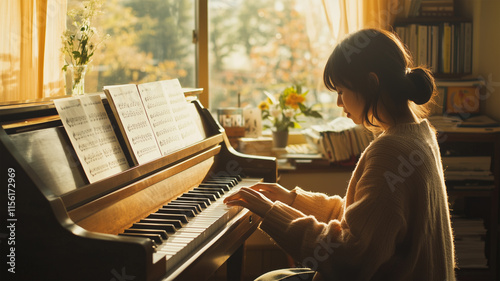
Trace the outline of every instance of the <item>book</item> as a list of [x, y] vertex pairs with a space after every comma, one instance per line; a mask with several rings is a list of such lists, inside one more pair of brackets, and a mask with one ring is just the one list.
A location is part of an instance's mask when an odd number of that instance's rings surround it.
[[418, 25], [418, 29], [417, 33], [418, 39], [417, 44], [418, 54], [416, 59], [419, 65], [423, 66], [428, 65], [427, 60], [428, 41], [427, 26], [425, 25]]
[[459, 127], [482, 128], [495, 128], [500, 127], [500, 123], [485, 115], [478, 115], [463, 120], [456, 125]]
[[464, 72], [467, 73], [471, 73], [472, 71], [472, 23], [468, 22], [464, 24]]
[[114, 132], [111, 124], [102, 102], [100, 95], [86, 95], [86, 96], [57, 99], [53, 101], [55, 105], [68, 136], [88, 180], [92, 183], [123, 171], [129, 167], [126, 157]]
[[450, 73], [451, 71], [451, 27], [449, 23], [444, 23], [442, 29], [443, 29], [442, 34], [441, 57], [441, 69], [440, 69], [442, 73]]

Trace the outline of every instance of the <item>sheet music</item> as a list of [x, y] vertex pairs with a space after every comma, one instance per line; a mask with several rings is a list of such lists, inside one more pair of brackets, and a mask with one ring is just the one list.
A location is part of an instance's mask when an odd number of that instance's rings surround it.
[[131, 84], [125, 85], [105, 87], [104, 90], [113, 109], [117, 115], [117, 119], [131, 153], [136, 164], [142, 164], [161, 157], [161, 153], [157, 143], [144, 108], [136, 85]]
[[115, 174], [125, 170], [129, 167], [127, 160], [114, 131], [103, 104], [100, 95], [96, 94], [97, 95], [86, 95], [79, 98], [96, 136], [99, 141], [99, 144], [104, 154], [105, 160], [108, 164], [110, 174]]
[[192, 112], [191, 112], [182, 90], [182, 88], [178, 79], [174, 79], [170, 80], [166, 80], [160, 81], [166, 96], [175, 119], [185, 146], [189, 145], [202, 140], [203, 137], [199, 129], [191, 117]]
[[[110, 167], [109, 163], [100, 145], [99, 138], [96, 134], [91, 124], [88, 116], [79, 98], [73, 97], [74, 98], [56, 99], [54, 103], [59, 114], [64, 127], [72, 144], [79, 159], [83, 169], [90, 183], [94, 182], [112, 175], [119, 171], [114, 168]], [[98, 113], [93, 118], [105, 118]]]
[[139, 92], [148, 116], [153, 131], [162, 154], [166, 155], [171, 152], [179, 149], [183, 147], [183, 142], [181, 137], [181, 133], [178, 127], [171, 108], [164, 93], [160, 82], [152, 82], [138, 85]]

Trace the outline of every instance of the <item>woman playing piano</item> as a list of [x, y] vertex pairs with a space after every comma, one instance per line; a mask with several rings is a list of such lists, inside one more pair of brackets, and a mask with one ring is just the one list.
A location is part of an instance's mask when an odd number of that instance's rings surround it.
[[378, 133], [377, 137], [362, 153], [350, 180], [346, 194], [343, 198], [305, 191], [298, 187], [290, 191], [277, 184], [264, 183], [243, 189], [226, 199], [226, 204], [246, 207], [263, 218], [260, 228], [275, 240], [289, 255], [309, 269], [293, 269], [271, 272], [261, 276], [262, 280], [283, 280], [283, 276], [293, 277], [297, 280], [321, 279], [326, 280], [454, 280], [454, 251], [447, 197], [436, 134], [427, 120], [421, 106], [429, 101], [436, 89], [434, 81], [429, 70], [422, 67], [413, 67], [410, 56], [398, 38], [390, 32], [372, 29], [365, 29], [352, 34], [336, 46], [326, 65], [323, 78], [327, 88], [338, 93], [337, 103], [354, 122]]

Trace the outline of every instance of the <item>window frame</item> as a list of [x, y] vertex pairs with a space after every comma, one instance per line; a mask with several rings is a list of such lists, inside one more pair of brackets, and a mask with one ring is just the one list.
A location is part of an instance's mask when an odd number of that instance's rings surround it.
[[204, 107], [209, 108], [209, 63], [208, 59], [209, 53], [208, 44], [209, 40], [208, 13], [208, 0], [196, 0], [195, 9], [195, 19], [196, 21], [195, 26], [196, 30], [193, 31], [193, 41], [196, 45], [195, 48], [196, 52], [195, 56], [196, 72], [196, 83], [198, 88], [202, 88], [203, 91], [198, 98]]

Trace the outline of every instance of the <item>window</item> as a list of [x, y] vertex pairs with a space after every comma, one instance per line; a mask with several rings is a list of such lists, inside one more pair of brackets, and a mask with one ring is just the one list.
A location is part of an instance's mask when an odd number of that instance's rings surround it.
[[[136, 84], [167, 79], [178, 78], [184, 87], [195, 87], [196, 72], [195, 63], [195, 46], [192, 42], [192, 34], [195, 24], [195, 0], [105, 0], [101, 13], [92, 25], [98, 27], [98, 32], [110, 35], [95, 54], [92, 64], [92, 69], [85, 77], [85, 91], [89, 93], [102, 91], [103, 86], [132, 83]], [[81, 5], [82, 0], [68, 0], [68, 11], [77, 5]], [[71, 21], [66, 25], [70, 27]]]
[[[322, 74], [324, 65], [333, 45], [324, 17], [313, 17], [317, 13], [322, 14], [322, 7], [313, 5], [307, 0], [281, 0], [277, 1], [257, 0], [210, 0], [208, 13], [209, 35], [209, 106], [214, 112], [217, 108], [237, 105], [239, 93], [241, 97], [241, 106], [257, 106], [259, 102], [265, 99], [264, 91], [277, 93], [292, 84], [300, 84], [309, 91], [308, 104], [316, 104], [327, 119], [338, 116], [342, 111], [336, 106], [336, 96], [323, 87]], [[93, 25], [99, 27], [97, 31], [111, 35], [95, 54], [92, 64], [92, 70], [86, 76], [85, 92], [100, 92], [103, 86], [130, 83], [142, 83], [166, 79], [178, 78], [184, 87], [196, 87], [196, 46], [192, 41], [192, 33], [195, 28], [195, 0], [109, 0], [104, 2], [101, 13]], [[82, 0], [68, 0], [68, 11], [81, 4]], [[67, 27], [71, 25], [68, 19]]]
[[307, 98], [309, 106], [316, 103], [326, 120], [341, 115], [341, 110], [336, 105], [336, 96], [324, 88], [322, 80], [323, 69], [335, 42], [332, 41], [324, 13], [320, 1], [300, 0], [211, 0], [209, 4], [209, 23], [210, 107], [213, 112], [216, 108], [237, 106], [239, 93], [241, 106], [256, 106], [265, 99], [265, 91], [276, 94], [292, 84], [300, 84], [309, 91]]

